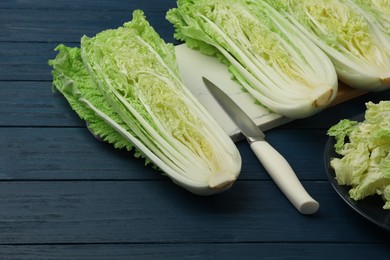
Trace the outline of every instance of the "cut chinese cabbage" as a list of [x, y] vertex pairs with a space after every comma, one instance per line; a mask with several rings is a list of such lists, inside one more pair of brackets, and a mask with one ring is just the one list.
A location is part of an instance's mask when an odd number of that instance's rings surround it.
[[247, 91], [264, 106], [277, 113], [290, 118], [301, 118], [309, 116], [326, 107], [335, 97], [337, 90], [337, 76], [333, 65], [327, 56], [314, 44], [283, 17], [267, 4], [262, 1], [250, 0], [177, 0], [178, 7], [168, 11], [166, 17], [176, 28], [175, 38], [186, 42], [189, 47], [200, 50], [204, 54], [217, 56], [229, 66], [229, 70]]
[[55, 60], [49, 61], [53, 69], [54, 83], [80, 117], [88, 122], [92, 131], [117, 147], [136, 147], [140, 153], [151, 161], [172, 179], [176, 183], [196, 194], [207, 195], [223, 191], [231, 186], [238, 177], [241, 167], [241, 157], [234, 143], [206, 110], [181, 82], [175, 56], [173, 45], [164, 42], [149, 24], [140, 9], [133, 12], [133, 20], [114, 30], [106, 30], [91, 38], [83, 36], [81, 40], [81, 48], [70, 48], [63, 45], [58, 46], [59, 53]]
[[323, 50], [331, 59], [335, 66], [339, 79], [352, 87], [370, 91], [380, 91], [390, 88], [390, 44], [389, 35], [379, 28], [375, 22], [360, 12], [350, 0], [266, 0], [274, 7], [296, 25], [300, 30]]

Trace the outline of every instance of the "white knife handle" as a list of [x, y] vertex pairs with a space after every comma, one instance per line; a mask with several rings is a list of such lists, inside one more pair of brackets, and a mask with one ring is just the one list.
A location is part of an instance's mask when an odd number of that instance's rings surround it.
[[255, 141], [250, 143], [251, 148], [258, 158], [273, 180], [299, 212], [303, 214], [313, 214], [319, 209], [319, 203], [310, 196], [301, 184], [292, 168], [283, 156], [266, 141]]

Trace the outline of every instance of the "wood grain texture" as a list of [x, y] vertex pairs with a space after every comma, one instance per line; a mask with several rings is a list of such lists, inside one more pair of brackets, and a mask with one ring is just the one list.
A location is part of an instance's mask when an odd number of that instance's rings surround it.
[[[85, 127], [75, 128], [66, 128], [48, 127], [44, 128], [30, 127], [9, 127], [0, 129], [0, 150], [7, 151], [6, 153], [0, 153], [0, 179], [35, 179], [39, 180], [50, 179], [129, 179], [146, 179], [155, 178], [160, 173], [148, 166], [144, 167], [144, 159], [133, 158], [133, 153], [122, 150], [117, 150], [111, 145], [97, 141]], [[268, 133], [268, 141], [283, 154], [297, 172], [298, 176], [304, 180], [324, 180], [326, 176], [323, 169], [317, 170], [318, 165], [323, 163], [323, 150], [326, 140], [324, 131], [296, 131], [293, 138], [287, 137], [284, 130], [275, 130]], [[270, 180], [264, 169], [250, 149], [248, 144], [242, 140], [238, 144], [243, 160], [241, 179], [261, 179]], [[302, 147], [294, 150], [287, 147]]]
[[0, 250], [6, 259], [58, 259], [69, 260], [67, 259], [98, 260], [115, 259], [119, 260], [126, 259], [149, 260], [157, 254], [159, 260], [166, 260], [198, 259], [207, 260], [224, 259], [229, 260], [244, 259], [248, 260], [269, 259], [303, 260], [322, 259], [348, 259], [353, 255], [357, 255], [362, 259], [370, 259], [370, 257], [380, 260], [388, 259], [384, 255], [388, 254], [388, 249], [380, 244], [364, 244], [358, 247], [352, 244], [343, 244], [325, 243], [321, 244], [308, 242], [296, 244], [281, 243], [202, 243], [177, 245], [168, 243], [144, 244], [112, 244], [46, 245], [20, 245], [0, 246]]
[[1, 194], [0, 203], [0, 244], [37, 244], [102, 243], [174, 243], [186, 244], [200, 242], [207, 243], [245, 243], [262, 242], [285, 243], [324, 242], [353, 243], [388, 243], [388, 233], [368, 223], [349, 208], [344, 206], [342, 200], [334, 192], [328, 182], [303, 182], [306, 187], [321, 204], [321, 209], [316, 215], [302, 216], [283, 196], [271, 181], [239, 181], [230, 191], [211, 197], [200, 197], [189, 193], [170, 182], [162, 181], [48, 181], [9, 182], [3, 181], [0, 185]]
[[0, 94], [1, 98], [0, 103], [0, 126], [27, 127], [36, 126], [40, 126], [44, 127], [48, 126], [75, 127], [85, 127], [85, 122], [82, 122], [74, 111], [70, 107], [65, 98], [57, 91], [53, 94], [52, 89], [52, 82], [18, 81], [0, 81]]
[[[17, 82], [22, 81], [52, 81], [51, 68], [48, 64], [49, 59], [54, 59], [57, 54], [54, 50], [58, 43], [51, 43], [11, 42], [13, 43], [5, 42], [0, 42], [0, 84], [4, 84], [1, 81], [13, 81]], [[69, 43], [67, 46], [72, 47], [78, 46], [78, 44]]]
[[86, 11], [91, 10], [102, 12], [106, 11], [121, 10], [145, 9], [150, 11], [157, 12], [161, 13], [168, 9], [176, 6], [176, 0], [150, 0], [134, 1], [112, 0], [85, 0], [87, 1], [69, 0], [65, 1], [59, 0], [41, 0], [37, 1], [21, 0], [18, 1], [14, 0], [2, 0], [0, 3], [0, 9], [15, 9], [20, 10], [27, 9], [56, 10], [82, 10]]
[[[132, 20], [132, 13], [136, 6], [126, 6], [122, 8], [119, 7], [115, 10], [106, 10], [102, 9], [96, 10], [81, 9], [75, 8], [71, 10], [67, 9], [56, 9], [52, 10], [38, 9], [0, 9], [0, 21], [1, 27], [0, 34], [0, 41], [25, 42], [69, 42], [78, 43], [83, 35], [91, 37], [103, 30], [116, 28], [131, 20]], [[173, 43], [178, 42], [173, 38], [174, 28], [165, 18], [165, 14], [169, 7], [165, 5], [156, 10], [148, 9], [144, 12], [149, 22], [160, 35], [165, 40]]]

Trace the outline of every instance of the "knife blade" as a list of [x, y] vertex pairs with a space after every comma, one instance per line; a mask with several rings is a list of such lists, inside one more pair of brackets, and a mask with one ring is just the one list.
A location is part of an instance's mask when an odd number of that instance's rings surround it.
[[314, 214], [319, 208], [319, 203], [310, 196], [302, 185], [291, 166], [284, 157], [265, 140], [265, 135], [260, 129], [244, 111], [224, 92], [207, 78], [202, 77], [204, 83], [212, 95], [235, 124], [236, 124], [248, 141], [252, 150], [255, 154], [275, 183], [288, 199], [301, 214]]

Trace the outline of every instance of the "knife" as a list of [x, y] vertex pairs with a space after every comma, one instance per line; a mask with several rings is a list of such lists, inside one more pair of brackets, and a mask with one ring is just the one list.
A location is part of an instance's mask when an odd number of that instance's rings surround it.
[[316, 212], [320, 204], [309, 195], [298, 179], [295, 173], [285, 158], [265, 140], [265, 135], [246, 113], [224, 92], [208, 79], [204, 77], [202, 77], [204, 83], [208, 89], [223, 109], [238, 127], [246, 138], [249, 143], [251, 148], [273, 180], [284, 194], [300, 213], [305, 214], [312, 214]]

